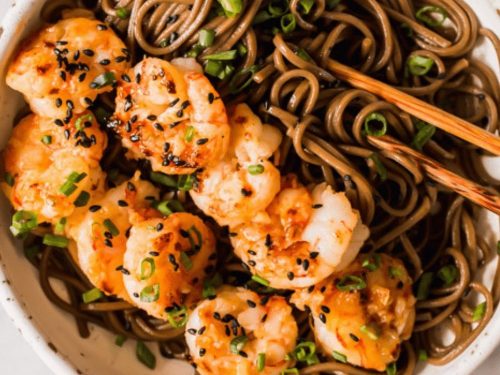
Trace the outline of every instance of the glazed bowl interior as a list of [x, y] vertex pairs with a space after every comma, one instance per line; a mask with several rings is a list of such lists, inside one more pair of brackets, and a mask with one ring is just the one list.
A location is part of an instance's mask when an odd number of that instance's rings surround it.
[[[193, 368], [187, 364], [180, 361], [161, 359], [157, 352], [158, 363], [155, 371], [149, 370], [136, 360], [134, 343], [129, 340], [121, 349], [114, 344], [114, 336], [100, 328], [91, 327], [91, 336], [87, 339], [80, 338], [73, 318], [56, 307], [46, 298], [39, 285], [37, 272], [24, 257], [19, 242], [13, 239], [9, 232], [12, 209], [2, 194], [0, 200], [0, 301], [19, 329], [38, 354], [55, 373], [112, 374], [131, 374], [149, 373], [187, 375], [194, 373]], [[16, 116], [24, 106], [21, 96], [5, 86], [5, 69], [16, 47], [29, 33], [41, 25], [39, 14], [44, 1], [37, 0], [18, 0], [6, 16], [0, 36], [0, 100], [1, 126], [0, 147], [5, 146]], [[422, 375], [436, 374], [437, 371], [458, 375], [471, 373], [500, 342], [500, 336], [496, 332], [500, 326], [500, 311], [497, 311], [485, 330], [468, 350], [451, 363], [439, 369], [429, 365], [419, 365], [418, 373]], [[500, 35], [500, 19], [491, 3], [485, 0], [468, 0], [484, 26], [491, 28]], [[478, 217], [485, 237], [492, 245], [499, 237], [499, 217], [483, 210]], [[489, 64], [498, 75], [498, 62], [491, 46], [484, 43], [475, 50], [476, 57]], [[486, 167], [500, 179], [500, 158], [485, 158]], [[490, 264], [481, 276], [488, 286], [492, 284], [494, 264]]]

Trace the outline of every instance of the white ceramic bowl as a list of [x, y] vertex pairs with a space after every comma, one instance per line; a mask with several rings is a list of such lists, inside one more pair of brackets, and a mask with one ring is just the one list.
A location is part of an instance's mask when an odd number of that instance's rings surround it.
[[[78, 335], [73, 318], [52, 305], [46, 298], [39, 285], [37, 272], [25, 259], [18, 243], [10, 236], [9, 229], [11, 208], [2, 194], [0, 201], [0, 302], [22, 334], [45, 363], [57, 374], [81, 373], [94, 375], [131, 374], [171, 374], [184, 375], [193, 374], [192, 367], [179, 361], [161, 359], [157, 352], [158, 364], [154, 372], [147, 369], [136, 361], [133, 342], [127, 342], [121, 349], [114, 344], [114, 336], [99, 328], [92, 327], [92, 333], [90, 339], [81, 339]], [[0, 111], [2, 118], [0, 122], [0, 149], [6, 144], [15, 115], [23, 103], [21, 96], [5, 86], [5, 71], [9, 60], [18, 43], [40, 25], [39, 14], [43, 0], [17, 0], [12, 8], [6, 14], [0, 34]], [[452, 363], [439, 369], [431, 366], [422, 367], [419, 374], [432, 375], [438, 371], [446, 374], [465, 375], [472, 372], [500, 342], [500, 335], [496, 334], [500, 326], [500, 311], [497, 311], [487, 328], [470, 348]], [[485, 0], [467, 0], [476, 11], [483, 24], [500, 34], [500, 20], [491, 1]], [[493, 241], [493, 237], [499, 237], [499, 224], [497, 216], [484, 213], [486, 235]], [[498, 71], [496, 57], [489, 46], [481, 46], [475, 53]], [[500, 160], [487, 160], [490, 170], [500, 172]], [[484, 276], [487, 281], [491, 281], [492, 276], [488, 269]]]

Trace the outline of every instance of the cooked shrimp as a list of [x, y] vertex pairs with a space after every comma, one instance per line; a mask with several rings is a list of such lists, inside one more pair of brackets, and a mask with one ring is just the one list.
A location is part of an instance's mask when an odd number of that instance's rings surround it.
[[20, 49], [8, 69], [6, 80], [9, 86], [22, 93], [34, 112], [43, 116], [64, 120], [82, 112], [92, 104], [98, 94], [112, 90], [113, 84], [129, 66], [130, 58], [124, 44], [114, 32], [100, 21], [86, 18], [69, 18], [44, 28], [25, 42]]
[[187, 324], [185, 337], [192, 359], [197, 366], [197, 370], [201, 375], [210, 374], [240, 375], [263, 374], [268, 375], [279, 374], [288, 367], [290, 361], [286, 359], [288, 353], [292, 352], [295, 347], [298, 330], [291, 308], [283, 297], [273, 296], [264, 304], [257, 294], [249, 290], [225, 286], [218, 290], [216, 299], [206, 300], [197, 306], [190, 316]]
[[281, 141], [281, 133], [274, 127], [262, 123], [246, 104], [239, 104], [230, 111], [231, 137], [230, 147], [224, 160], [205, 168], [202, 172], [197, 174], [198, 185], [190, 193], [196, 205], [208, 215], [213, 217], [220, 225], [233, 225], [250, 220], [260, 211], [264, 210], [271, 202], [280, 189], [280, 174], [277, 168], [268, 160], [278, 147]]
[[151, 183], [141, 180], [137, 174], [132, 180], [123, 183], [117, 187], [109, 190], [101, 198], [93, 200], [83, 217], [75, 216], [68, 219], [67, 229], [70, 237], [74, 239], [77, 245], [77, 259], [80, 267], [94, 285], [107, 294], [117, 296], [125, 300], [131, 300], [125, 289], [123, 281], [123, 264], [128, 232], [131, 226], [131, 215], [140, 215], [145, 218], [153, 214], [149, 199], [158, 199], [158, 191]]
[[412, 293], [411, 279], [401, 261], [386, 255], [373, 255], [372, 257], [360, 256], [346, 269], [314, 287], [297, 291], [292, 297], [292, 301], [299, 309], [309, 308], [314, 320], [313, 329], [316, 339], [326, 354], [358, 366], [383, 372], [389, 364], [397, 360], [402, 341], [410, 338], [415, 318], [415, 299]]
[[107, 125], [114, 129], [122, 138], [123, 145], [130, 150], [130, 156], [134, 158], [145, 158], [151, 162], [153, 170], [171, 174], [188, 174], [211, 163], [219, 161], [225, 154], [229, 140], [229, 126], [224, 104], [209, 81], [201, 72], [201, 67], [192, 59], [178, 59], [170, 63], [157, 58], [146, 58], [135, 66], [129, 74], [133, 82], [121, 82], [117, 90], [116, 111], [113, 120]]
[[75, 200], [81, 195], [93, 194], [101, 188], [104, 180], [104, 176], [99, 166], [99, 162], [107, 143], [107, 137], [99, 128], [93, 116], [89, 111], [74, 119], [67, 124], [56, 125], [52, 120], [31, 114], [26, 117], [15, 127], [3, 154], [4, 158], [4, 169], [8, 177], [2, 187], [16, 210], [26, 210], [35, 213], [38, 217], [38, 223], [47, 222], [54, 223], [64, 217], [71, 215], [75, 209]]
[[336, 193], [325, 183], [316, 186], [311, 193], [297, 181], [296, 175], [289, 175], [283, 179], [282, 189], [266, 210], [259, 213], [253, 220], [234, 227], [230, 226], [232, 234], [231, 241], [235, 252], [249, 267], [252, 273], [266, 279], [273, 288], [298, 288], [310, 286], [324, 279], [334, 272], [345, 268], [356, 256], [369, 234], [367, 227], [363, 225], [358, 211], [353, 208], [344, 193]]
[[135, 222], [130, 232], [130, 236], [127, 242], [124, 263], [125, 274], [124, 278], [125, 286], [134, 304], [156, 318], [167, 319], [171, 310], [183, 306], [188, 306], [200, 298], [204, 279], [212, 272], [216, 260], [214, 235], [198, 216], [187, 213], [176, 213], [164, 218], [154, 218]]

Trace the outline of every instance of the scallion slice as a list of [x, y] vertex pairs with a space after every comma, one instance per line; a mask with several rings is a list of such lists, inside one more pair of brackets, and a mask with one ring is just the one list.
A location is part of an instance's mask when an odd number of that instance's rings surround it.
[[185, 326], [187, 322], [188, 318], [187, 308], [184, 306], [180, 307], [176, 307], [172, 308], [167, 311], [167, 319], [170, 325], [175, 328], [179, 328]]
[[114, 236], [115, 236], [119, 235], [120, 231], [112, 221], [112, 220], [108, 218], [103, 221], [103, 224], [110, 233]]
[[242, 11], [243, 7], [243, 0], [217, 0], [223, 9], [226, 15], [230, 17], [234, 16], [238, 14]]
[[50, 246], [61, 248], [67, 248], [69, 241], [66, 237], [58, 235], [49, 234], [45, 234], [43, 238], [43, 244]]
[[33, 229], [37, 227], [38, 223], [37, 217], [36, 213], [29, 211], [24, 210], [20, 210], [15, 213], [12, 217], [12, 224], [10, 228], [11, 232], [16, 236], [24, 234], [29, 232]]
[[164, 200], [166, 201], [157, 202], [153, 204], [153, 207], [159, 211], [162, 215], [167, 216], [168, 216], [175, 212], [184, 212], [184, 209], [182, 205], [179, 201], [175, 200]]
[[188, 126], [186, 129], [185, 135], [184, 138], [186, 141], [186, 142], [190, 142], [193, 140], [195, 133], [195, 128], [192, 126]]
[[90, 198], [90, 194], [86, 191], [81, 191], [77, 198], [75, 199], [74, 204], [77, 207], [84, 207], [88, 202]]
[[120, 19], [125, 20], [129, 17], [129, 12], [126, 8], [120, 7], [116, 9], [116, 14]]
[[288, 13], [288, 14], [282, 16], [280, 20], [281, 31], [282, 30], [285, 35], [294, 31], [296, 27], [296, 21], [295, 17], [292, 13]]
[[204, 70], [207, 74], [212, 76], [217, 77], [222, 73], [224, 69], [224, 64], [222, 63], [223, 62], [210, 60], [205, 65]]
[[144, 259], [143, 259], [141, 263], [141, 272], [140, 276], [141, 280], [146, 280], [148, 279], [154, 274], [155, 270], [155, 262], [153, 258], [149, 257]]
[[332, 357], [336, 360], [342, 363], [347, 363], [347, 359], [346, 355], [343, 354], [339, 352], [334, 350], [332, 353]]
[[136, 356], [139, 361], [147, 367], [151, 369], [155, 369], [156, 365], [156, 358], [155, 356], [145, 344], [141, 341], [137, 341], [136, 348]]
[[[447, 12], [442, 8], [438, 6], [428, 5], [420, 8], [416, 13], [416, 18], [421, 21], [425, 24], [430, 27], [437, 27], [441, 26], [448, 17]], [[438, 18], [431, 16], [436, 13], [439, 17]]]
[[309, 341], [305, 341], [298, 344], [294, 350], [292, 354], [294, 358], [301, 362], [306, 362], [307, 365], [312, 365], [320, 362], [316, 353], [316, 346], [314, 342]]
[[13, 175], [7, 172], [4, 175], [4, 179], [8, 186], [12, 187], [14, 185], [15, 181]]
[[386, 374], [389, 375], [396, 375], [397, 373], [397, 366], [396, 362], [390, 363], [392, 364], [387, 365], [386, 370]]
[[41, 138], [41, 142], [46, 145], [48, 145], [52, 143], [52, 136], [48, 135], [45, 135]]
[[284, 15], [288, 12], [289, 8], [289, 4], [288, 1], [276, 0], [271, 0], [268, 6], [268, 10], [269, 14], [275, 17], [278, 17]]
[[360, 331], [366, 335], [372, 340], [378, 340], [380, 337], [380, 327], [374, 324], [367, 324], [360, 327]]
[[188, 57], [195, 58], [203, 51], [204, 47], [199, 44], [195, 44], [187, 53], [186, 51], [185, 57]]
[[264, 166], [260, 164], [255, 164], [257, 165], [250, 165], [248, 168], [248, 172], [252, 175], [258, 175], [263, 173], [264, 171]]
[[116, 78], [113, 72], [105, 72], [98, 76], [90, 83], [90, 87], [94, 89], [99, 89], [116, 83]]
[[435, 64], [434, 60], [430, 58], [424, 56], [416, 55], [411, 55], [407, 61], [407, 65], [410, 73], [415, 76], [423, 76], [427, 74]]
[[259, 353], [257, 357], [257, 371], [261, 372], [262, 371], [263, 371], [265, 367], [266, 355], [265, 353]]
[[157, 301], [159, 299], [160, 285], [158, 284], [154, 284], [145, 287], [141, 290], [140, 295], [140, 301], [148, 303]]
[[127, 337], [123, 335], [117, 335], [115, 339], [115, 345], [122, 347], [127, 340]]
[[299, 370], [296, 368], [288, 368], [290, 369], [286, 369], [281, 372], [281, 375], [297, 375], [299, 374]]
[[215, 32], [214, 30], [206, 29], [201, 29], [199, 33], [199, 45], [200, 45], [205, 48], [209, 47], [213, 44], [215, 37]]
[[428, 356], [427, 351], [423, 349], [419, 349], [418, 352], [418, 357], [419, 361], [420, 361], [424, 362], [428, 360]]
[[180, 175], [178, 178], [178, 189], [182, 191], [188, 191], [192, 189], [195, 180], [195, 176], [193, 175]]
[[308, 15], [310, 12], [315, 3], [315, 0], [300, 0], [299, 4], [301, 8], [303, 14]]
[[231, 340], [230, 345], [230, 349], [231, 353], [235, 354], [239, 354], [239, 352], [243, 349], [245, 345], [248, 341], [248, 337], [246, 335], [242, 335], [236, 337]]
[[452, 285], [457, 279], [459, 275], [459, 271], [457, 267], [454, 265], [444, 265], [437, 273], [438, 278], [444, 283], [444, 286], [448, 287]]
[[234, 60], [237, 56], [239, 51], [235, 50], [227, 50], [229, 51], [225, 51], [209, 55], [203, 57], [204, 60], [215, 61], [227, 61]]
[[231, 79], [229, 85], [229, 89], [232, 94], [236, 94], [242, 91], [252, 83], [254, 75], [259, 69], [258, 65], [254, 65], [248, 68], [244, 68], [236, 72]]
[[223, 281], [221, 275], [217, 272], [213, 277], [204, 281], [203, 289], [202, 294], [203, 298], [212, 298], [216, 296], [216, 288], [217, 288], [222, 285]]
[[341, 291], [345, 291], [349, 292], [366, 288], [366, 283], [364, 279], [358, 276], [352, 275], [344, 275], [336, 284], [336, 288]]
[[306, 61], [312, 61], [312, 57], [307, 53], [307, 51], [301, 48], [298, 48], [295, 53], [295, 54], [303, 60]]
[[77, 188], [77, 187], [74, 183], [70, 181], [67, 181], [61, 186], [59, 191], [66, 196], [70, 196]]
[[150, 176], [151, 181], [155, 182], [162, 185], [173, 188], [177, 188], [177, 182], [171, 177], [163, 173], [159, 172], [152, 172], [151, 171]]
[[193, 266], [193, 264], [189, 256], [186, 252], [181, 252], [180, 255], [180, 260], [186, 270], [191, 270]]
[[397, 267], [390, 266], [389, 269], [389, 276], [392, 278], [399, 278], [403, 276], [403, 271], [401, 268]]
[[241, 42], [236, 45], [236, 46], [239, 56], [243, 57], [247, 55], [248, 51], [248, 49], [246, 45], [243, 43]]
[[418, 150], [422, 150], [424, 146], [434, 135], [436, 131], [436, 127], [430, 124], [426, 123], [422, 121], [418, 121], [416, 125], [418, 132], [414, 137], [411, 144], [414, 148]]
[[364, 129], [367, 135], [379, 137], [385, 135], [387, 131], [387, 121], [385, 117], [381, 113], [377, 112], [372, 112], [365, 118], [364, 123]]
[[472, 321], [475, 322], [479, 321], [484, 317], [486, 310], [486, 302], [482, 302], [476, 306], [473, 312]]
[[364, 259], [362, 263], [362, 267], [367, 269], [372, 272], [376, 270], [380, 267], [381, 259], [380, 255], [376, 253], [375, 253]]
[[90, 290], [83, 293], [82, 295], [82, 299], [85, 304], [91, 303], [103, 297], [103, 294], [101, 290], [97, 288], [94, 288]]
[[67, 222], [67, 218], [65, 217], [63, 217], [57, 222], [54, 228], [55, 235], [56, 234], [60, 235], [64, 234], [65, 226]]
[[265, 286], [269, 286], [270, 284], [270, 282], [264, 278], [258, 275], [252, 275], [252, 280], [260, 284]]
[[434, 275], [432, 272], [425, 272], [420, 278], [420, 280], [418, 284], [416, 296], [418, 301], [419, 300], [423, 300], [427, 299], [430, 293], [430, 288], [433, 281]]
[[383, 181], [387, 180], [388, 175], [387, 170], [385, 166], [380, 159], [379, 155], [376, 153], [372, 153], [370, 157], [370, 159], [374, 162], [377, 172], [377, 173], [380, 177], [381, 181]]

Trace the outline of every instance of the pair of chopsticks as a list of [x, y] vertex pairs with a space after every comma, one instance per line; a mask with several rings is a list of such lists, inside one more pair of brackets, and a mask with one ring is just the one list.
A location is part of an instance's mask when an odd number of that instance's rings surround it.
[[[402, 110], [439, 128], [444, 131], [492, 153], [500, 157], [500, 138], [468, 122], [434, 106], [384, 83], [370, 77], [336, 61], [329, 59], [327, 67], [337, 78], [348, 83], [353, 87], [367, 91], [395, 105]], [[495, 213], [500, 215], [500, 196], [475, 183], [448, 170], [440, 163], [388, 136], [376, 137], [370, 135], [368, 139], [370, 143], [377, 147], [391, 150], [398, 153], [405, 154], [420, 164], [431, 179], [453, 190], [477, 204]]]

